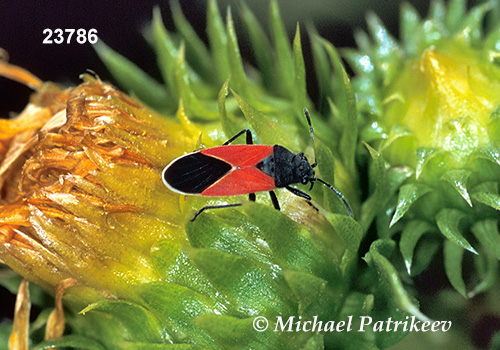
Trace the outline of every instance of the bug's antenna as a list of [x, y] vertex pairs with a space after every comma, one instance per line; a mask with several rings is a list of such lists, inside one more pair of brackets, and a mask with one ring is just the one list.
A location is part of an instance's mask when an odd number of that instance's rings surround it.
[[328, 187], [335, 192], [336, 195], [342, 200], [345, 207], [348, 212], [348, 213], [352, 218], [354, 217], [351, 209], [349, 205], [343, 195], [336, 189], [334, 187], [323, 180], [319, 178], [313, 178], [312, 177], [311, 182], [316, 181], [318, 181], [322, 183]]
[[[304, 112], [307, 119], [307, 120], [309, 127], [311, 137], [314, 147], [314, 142], [315, 138], [314, 137], [314, 133], [310, 117], [307, 109], [305, 108], [304, 107]], [[314, 163], [310, 166], [313, 167], [313, 168], [317, 166], [317, 164], [316, 155], [315, 158]]]
[[[323, 180], [319, 178], [312, 178], [310, 179], [311, 185], [311, 190], [315, 181], [318, 181], [330, 188], [342, 201], [349, 215], [353, 218], [353, 213], [349, 205], [343, 195], [336, 189], [334, 187]], [[305, 108], [304, 107], [304, 112], [308, 122], [311, 138], [313, 142], [313, 146], [314, 144], [314, 133], [312, 125], [310, 116], [307, 109]], [[315, 158], [314, 163], [310, 165], [313, 168], [317, 166], [317, 165], [316, 155]]]

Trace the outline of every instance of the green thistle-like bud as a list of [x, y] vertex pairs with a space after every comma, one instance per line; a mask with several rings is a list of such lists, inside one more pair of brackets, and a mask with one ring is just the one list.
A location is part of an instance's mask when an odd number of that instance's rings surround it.
[[[476, 256], [478, 283], [470, 288], [469, 297], [492, 286], [500, 254], [500, 241], [498, 229], [498, 214], [500, 200], [498, 185], [500, 172], [498, 114], [500, 99], [500, 68], [498, 61], [500, 37], [497, 24], [483, 34], [484, 18], [493, 3], [484, 4], [467, 11], [465, 1], [453, 0], [446, 6], [441, 2], [433, 2], [428, 18], [420, 19], [418, 14], [409, 4], [403, 4], [401, 12], [401, 42], [397, 42], [374, 15], [367, 17], [371, 38], [362, 32], [357, 35], [359, 50], [346, 50], [346, 56], [356, 71], [357, 76], [353, 84], [363, 125], [362, 140], [367, 143], [372, 162], [372, 181], [371, 196], [364, 205], [362, 224], [367, 228], [375, 217], [379, 236], [388, 237], [396, 232], [401, 232], [400, 249], [409, 274], [416, 275], [426, 268], [440, 245], [444, 240], [444, 263], [449, 280], [461, 294], [466, 295], [466, 286], [462, 276], [462, 261], [465, 251]], [[426, 241], [419, 251], [415, 249], [419, 241]]]

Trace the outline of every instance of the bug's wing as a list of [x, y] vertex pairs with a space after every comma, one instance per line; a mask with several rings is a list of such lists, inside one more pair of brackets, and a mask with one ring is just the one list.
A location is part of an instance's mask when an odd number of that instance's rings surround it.
[[273, 154], [273, 146], [265, 145], [229, 145], [225, 146], [221, 146], [202, 150], [200, 153], [214, 157], [224, 161], [235, 167], [254, 166], [265, 158]]
[[233, 170], [203, 191], [200, 195], [209, 196], [224, 196], [239, 195], [265, 191], [270, 191], [276, 188], [274, 179], [253, 166], [249, 166]]
[[230, 146], [223, 146], [202, 150], [201, 152], [229, 163], [232, 167], [231, 171], [222, 177], [216, 182], [204, 190], [200, 195], [209, 196], [226, 196], [247, 194], [256, 192], [269, 191], [276, 188], [274, 178], [260, 171], [256, 166], [260, 161], [273, 154], [273, 146], [265, 145], [232, 145]]
[[225, 176], [233, 168], [230, 164], [219, 159], [205, 155], [200, 152], [195, 152], [176, 159], [165, 168], [163, 172], [163, 181], [167, 187], [176, 192], [183, 194], [202, 194], [202, 192]]

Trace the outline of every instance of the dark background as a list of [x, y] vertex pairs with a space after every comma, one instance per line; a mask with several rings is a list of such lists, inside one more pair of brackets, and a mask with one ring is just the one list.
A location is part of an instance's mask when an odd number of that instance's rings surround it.
[[[126, 56], [154, 77], [160, 77], [155, 65], [155, 55], [141, 34], [152, 18], [152, 10], [156, 5], [161, 8], [165, 25], [170, 30], [174, 29], [171, 18], [169, 1], [105, 1], [65, 0], [46, 1], [28, 0], [1, 0], [0, 5], [0, 47], [8, 52], [9, 62], [23, 67], [45, 81], [49, 80], [69, 85], [79, 84], [78, 76], [88, 69], [94, 70], [103, 80], [112, 80], [90, 44], [77, 44], [74, 35], [70, 44], [41, 44], [44, 38], [43, 29], [70, 28], [97, 29], [99, 38], [116, 50]], [[396, 0], [373, 1], [367, 0], [323, 0], [301, 1], [279, 0], [280, 8], [292, 39], [296, 23], [301, 22], [304, 31], [305, 24], [309, 21], [314, 23], [320, 34], [332, 42], [337, 47], [354, 46], [353, 31], [357, 28], [365, 28], [364, 20], [367, 12], [372, 11], [380, 16], [391, 32], [397, 36], [400, 1]], [[26, 104], [30, 90], [19, 84], [0, 77], [0, 117], [6, 117], [11, 111], [20, 112]], [[180, 0], [180, 4], [186, 17], [201, 37], [205, 38], [206, 1]], [[238, 0], [219, 0], [220, 12], [225, 13], [226, 6], [231, 6], [238, 32], [243, 56], [252, 61], [250, 53], [245, 44], [246, 34], [238, 22]], [[269, 0], [252, 0], [247, 2], [262, 23], [267, 28]], [[427, 10], [427, 1], [409, 1], [424, 14]], [[306, 41], [303, 46], [308, 47]]]
[[[77, 44], [75, 32], [71, 44], [49, 45], [42, 45], [44, 28], [57, 29], [77, 28], [97, 29], [99, 39], [127, 57], [160, 81], [160, 76], [155, 66], [155, 55], [142, 36], [142, 31], [151, 20], [153, 7], [160, 6], [165, 24], [169, 30], [174, 30], [170, 13], [169, 1], [118, 1], [58, 0], [52, 1], [26, 0], [1, 0], [0, 5], [0, 47], [8, 52], [10, 63], [23, 67], [45, 81], [53, 81], [67, 85], [79, 84], [79, 75], [89, 69], [93, 70], [104, 80], [114, 82], [90, 44]], [[366, 29], [365, 18], [368, 11], [373, 11], [381, 18], [391, 32], [397, 37], [400, 1], [394, 0], [375, 1], [359, 0], [318, 0], [302, 1], [278, 0], [291, 39], [297, 22], [303, 23], [313, 22], [321, 35], [338, 47], [354, 46], [353, 32], [357, 28]], [[23, 85], [0, 77], [0, 118], [6, 118], [20, 112], [28, 101], [31, 90]], [[180, 4], [186, 17], [197, 32], [205, 39], [206, 1], [195, 1], [179, 0]], [[240, 43], [243, 57], [253, 63], [250, 51], [245, 45], [245, 32], [238, 23], [238, 1], [219, 0], [219, 6], [223, 14], [227, 5], [231, 6]], [[15, 297], [6, 290], [0, 287], [0, 321], [12, 317]], [[245, 1], [253, 10], [265, 28], [267, 28], [269, 0], [249, 0]], [[307, 51], [309, 47], [306, 39], [303, 43], [310, 86], [314, 86], [311, 58]], [[428, 1], [410, 1], [423, 16], [427, 11]]]

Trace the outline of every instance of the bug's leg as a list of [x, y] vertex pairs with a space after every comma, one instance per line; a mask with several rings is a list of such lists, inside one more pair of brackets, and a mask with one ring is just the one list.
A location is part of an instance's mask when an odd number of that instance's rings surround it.
[[271, 198], [273, 205], [276, 210], [280, 210], [280, 206], [276, 195], [274, 191], [269, 191], [269, 194]]
[[286, 186], [286, 189], [293, 193], [295, 195], [305, 199], [309, 201], [311, 200], [311, 196], [306, 193], [298, 189], [288, 186]]
[[234, 136], [225, 142], [223, 145], [228, 145], [233, 141], [243, 134], [246, 133], [246, 144], [253, 144], [253, 141], [251, 131], [248, 129], [244, 129], [242, 130]]
[[292, 187], [288, 186], [286, 186], [286, 189], [293, 193], [293, 194], [305, 199], [306, 199], [306, 202], [314, 209], [319, 212], [319, 209], [315, 206], [312, 204], [310, 195], [302, 191]]
[[319, 212], [319, 209], [315, 206], [313, 205], [311, 201], [307, 200], [306, 202], [315, 210], [318, 212]]
[[235, 207], [242, 206], [242, 203], [237, 203], [233, 204], [218, 205], [210, 206], [206, 206], [197, 211], [193, 218], [189, 221], [194, 222], [197, 217], [204, 211], [210, 209], [218, 209]]
[[255, 202], [256, 201], [256, 197], [255, 193], [250, 193], [249, 196], [249, 201]]

